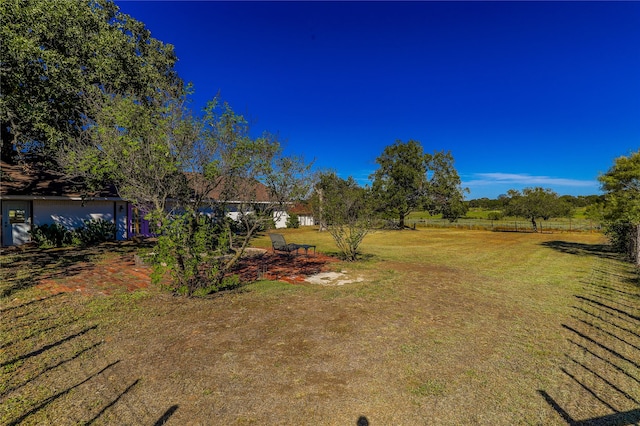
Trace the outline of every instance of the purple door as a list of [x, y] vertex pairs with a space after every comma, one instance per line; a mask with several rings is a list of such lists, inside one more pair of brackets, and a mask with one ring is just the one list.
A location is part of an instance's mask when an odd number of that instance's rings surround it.
[[150, 225], [148, 220], [144, 219], [145, 216], [148, 212], [138, 207], [133, 206], [132, 204], [128, 204], [128, 234], [129, 238], [136, 236], [142, 236], [146, 237], [153, 236], [153, 234], [150, 229]]

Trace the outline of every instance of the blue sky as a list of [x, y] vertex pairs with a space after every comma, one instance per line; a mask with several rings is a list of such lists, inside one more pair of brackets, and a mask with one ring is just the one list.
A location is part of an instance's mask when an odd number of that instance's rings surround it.
[[194, 83], [193, 109], [199, 110], [217, 93], [248, 119], [258, 134], [265, 130], [279, 134], [289, 154], [301, 154], [319, 169], [333, 169], [343, 177], [352, 176], [363, 184], [376, 168], [375, 160], [388, 144], [411, 139], [420, 141], [426, 152], [451, 151], [464, 185], [472, 191], [466, 198], [496, 197], [510, 189], [539, 186], [552, 189], [560, 194], [585, 195], [600, 193], [596, 176], [607, 171], [616, 157], [636, 151], [640, 148], [640, 2], [297, 2], [131, 1], [115, 0], [121, 11], [145, 23], [155, 38], [174, 45], [179, 61], [176, 67], [183, 80]]

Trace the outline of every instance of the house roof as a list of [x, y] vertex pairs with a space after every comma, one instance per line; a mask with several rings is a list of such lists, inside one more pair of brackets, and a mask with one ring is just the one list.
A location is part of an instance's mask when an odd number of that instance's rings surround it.
[[290, 210], [291, 213], [294, 213], [298, 215], [313, 215], [312, 211], [311, 206], [306, 203], [296, 203]]
[[81, 180], [71, 179], [58, 172], [34, 167], [28, 165], [10, 164], [0, 160], [0, 197], [6, 198], [15, 196], [40, 198], [41, 197], [58, 197], [74, 199], [89, 198], [120, 198], [113, 184], [99, 191], [87, 191], [83, 186]]
[[[0, 160], [0, 197], [5, 198], [19, 197], [23, 198], [39, 198], [48, 197], [74, 199], [93, 198], [121, 199], [114, 185], [110, 185], [103, 189], [91, 192], [85, 189], [80, 179], [71, 179], [59, 172], [38, 168], [28, 165], [10, 164]], [[258, 181], [244, 179], [233, 182], [234, 193], [246, 196], [251, 195], [247, 201], [256, 202], [269, 202], [273, 201], [266, 186]], [[223, 180], [218, 186], [207, 193], [206, 197], [212, 200], [219, 200], [227, 197], [223, 196], [224, 188], [229, 187], [229, 183]], [[185, 173], [193, 190], [205, 190], [204, 182], [200, 182], [199, 175], [192, 173]], [[227, 202], [236, 203], [241, 201], [234, 199], [226, 199]]]
[[[274, 202], [273, 198], [270, 194], [268, 188], [260, 182], [254, 179], [240, 178], [232, 181], [228, 181], [222, 178], [219, 183], [213, 188], [208, 190], [205, 197], [211, 200], [222, 200], [228, 202], [241, 202], [240, 197], [246, 197], [245, 202], [257, 202], [261, 203]], [[194, 173], [186, 173], [187, 178], [190, 186], [194, 191], [201, 193], [207, 190], [208, 182], [204, 182], [201, 175]]]

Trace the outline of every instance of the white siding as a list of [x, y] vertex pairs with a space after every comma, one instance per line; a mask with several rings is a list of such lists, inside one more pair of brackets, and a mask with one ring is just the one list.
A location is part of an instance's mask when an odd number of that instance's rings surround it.
[[225, 215], [234, 221], [238, 221], [240, 219], [241, 215], [241, 213], [236, 211], [230, 211]]
[[[70, 229], [74, 229], [83, 225], [83, 221], [92, 219], [96, 220], [101, 219], [114, 222], [114, 201], [85, 201], [84, 204], [80, 201], [60, 200], [33, 200], [33, 219], [34, 225], [39, 225], [59, 223]], [[125, 213], [125, 227], [126, 225], [126, 211]]]
[[298, 217], [300, 226], [311, 226], [315, 225], [314, 217], [311, 215], [299, 215]]
[[[276, 229], [286, 228], [286, 224], [289, 216], [286, 212], [282, 211], [273, 211], [273, 217]], [[235, 221], [239, 220], [242, 214], [236, 205], [231, 204], [226, 207], [227, 212], [226, 216]], [[208, 207], [200, 210], [202, 213], [210, 215], [213, 213], [210, 207]], [[250, 211], [245, 213], [251, 213]]]
[[273, 217], [275, 224], [275, 228], [277, 229], [286, 228], [289, 215], [284, 211], [275, 211], [274, 210]]
[[122, 201], [115, 202], [116, 210], [116, 240], [126, 240], [128, 236], [127, 225], [127, 216], [128, 212], [127, 203]]

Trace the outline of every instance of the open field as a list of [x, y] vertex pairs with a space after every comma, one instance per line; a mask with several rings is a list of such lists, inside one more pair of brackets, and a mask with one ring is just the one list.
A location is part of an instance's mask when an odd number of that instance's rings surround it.
[[[152, 288], [103, 296], [76, 292], [53, 295], [33, 287], [44, 275], [62, 282], [81, 265], [108, 262], [133, 254], [126, 247], [64, 256], [29, 263], [31, 254], [12, 253], [0, 256], [3, 296], [0, 300], [0, 424], [283, 424], [354, 425], [362, 415], [373, 425], [631, 424], [640, 422], [640, 284], [635, 270], [608, 251], [599, 233], [526, 234], [427, 228], [415, 231], [373, 232], [362, 245], [366, 260], [352, 264], [336, 262], [331, 267], [361, 281], [341, 286], [295, 285], [263, 280], [237, 291], [206, 299], [179, 299]], [[283, 231], [288, 241], [315, 244], [325, 253], [335, 250], [328, 234], [306, 229]], [[266, 235], [255, 242], [259, 246], [269, 246]]]
[[[405, 221], [406, 226], [452, 228], [482, 230], [496, 230], [526, 232], [532, 232], [531, 220], [520, 217], [506, 216], [498, 220], [489, 220], [489, 213], [500, 213], [499, 210], [490, 210], [478, 208], [471, 208], [464, 217], [458, 219], [454, 222], [444, 219], [439, 215], [430, 216], [428, 212], [412, 212]], [[585, 217], [585, 208], [576, 208], [572, 217], [568, 218], [551, 218], [547, 220], [537, 219], [538, 231], [547, 232], [601, 232], [601, 224]]]

